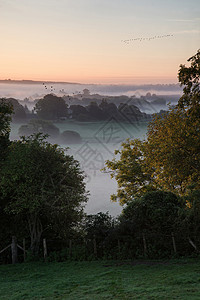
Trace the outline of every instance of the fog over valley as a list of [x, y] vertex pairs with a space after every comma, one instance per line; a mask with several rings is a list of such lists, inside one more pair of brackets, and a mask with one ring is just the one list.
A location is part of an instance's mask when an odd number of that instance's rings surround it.
[[[102, 171], [105, 166], [105, 161], [114, 158], [114, 150], [120, 149], [121, 145], [128, 138], [133, 139], [135, 138], [144, 139], [147, 131], [148, 122], [152, 119], [152, 114], [167, 111], [169, 102], [173, 104], [177, 103], [181, 90], [177, 85], [129, 86], [114, 86], [69, 84], [37, 83], [32, 84], [6, 83], [1, 83], [0, 96], [9, 99], [13, 102], [15, 113], [13, 116], [11, 135], [12, 140], [17, 139], [22, 135], [29, 135], [35, 132], [41, 132], [49, 134], [48, 140], [52, 143], [56, 143], [64, 148], [68, 147], [67, 153], [73, 155], [80, 163], [82, 169], [85, 173], [86, 177], [87, 189], [90, 193], [89, 200], [86, 206], [86, 211], [91, 214], [109, 211], [110, 214], [115, 216], [119, 214], [122, 208], [118, 203], [114, 203], [110, 201], [110, 195], [116, 192], [117, 188], [117, 184], [115, 180], [110, 178], [109, 174]], [[51, 103], [59, 99], [63, 99], [68, 108], [66, 116], [61, 112], [60, 117], [44, 115], [37, 115], [37, 103], [40, 99], [45, 99]], [[25, 115], [20, 111], [20, 107], [25, 110]]]
[[90, 84], [68, 83], [47, 82], [27, 81], [20, 81], [4, 80], [0, 80], [0, 97], [14, 97], [20, 100], [22, 100], [27, 97], [31, 100], [34, 100], [39, 97], [48, 93], [52, 92], [56, 94], [62, 96], [68, 94], [78, 93], [83, 91], [83, 89], [89, 89], [93, 93], [97, 93], [105, 95], [110, 95], [114, 96], [119, 95], [126, 95], [130, 96], [134, 95], [138, 96], [142, 96], [149, 92], [153, 94], [162, 95], [180, 95], [182, 91], [179, 84], [145, 84], [141, 85], [110, 84]]

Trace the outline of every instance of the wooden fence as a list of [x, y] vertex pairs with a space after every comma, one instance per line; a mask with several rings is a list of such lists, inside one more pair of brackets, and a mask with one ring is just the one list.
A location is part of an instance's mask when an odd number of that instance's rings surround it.
[[24, 238], [23, 241], [23, 247], [22, 247], [18, 244], [17, 243], [17, 239], [14, 235], [12, 238], [11, 244], [10, 244], [0, 251], [0, 254], [9, 249], [9, 248], [11, 249], [12, 263], [13, 264], [19, 263], [18, 262], [18, 249], [22, 250], [23, 252], [23, 257], [25, 262], [26, 257], [25, 240]]
[[[26, 259], [27, 253], [25, 239], [23, 239], [23, 246], [21, 246], [17, 243], [17, 239], [14, 235], [12, 238], [11, 244], [10, 244], [0, 251], [0, 255], [1, 254], [11, 248], [11, 252], [12, 264], [14, 264], [18, 263], [18, 254], [19, 256], [18, 250], [21, 250], [23, 253], [23, 261], [27, 260]], [[94, 235], [93, 238], [88, 240], [84, 239], [82, 242], [82, 246], [84, 246], [86, 250], [89, 242], [90, 244], [90, 251], [94, 258], [100, 257], [98, 252], [99, 248], [98, 238]], [[136, 237], [140, 239], [140, 245], [144, 256], [145, 258], [148, 254], [149, 238], [148, 234], [147, 237], [144, 232], [140, 237]], [[177, 241], [173, 232], [172, 231], [171, 235], [168, 235], [168, 239], [170, 238], [171, 242], [168, 241], [171, 249], [172, 253], [177, 254], [178, 250], [177, 249]], [[68, 251], [68, 259], [72, 258], [73, 254], [73, 250], [74, 250], [77, 244], [75, 240], [70, 239], [67, 247]], [[124, 240], [119, 238], [117, 238], [115, 242], [116, 246], [116, 249], [119, 255], [121, 254], [123, 246], [124, 246]], [[48, 256], [48, 251], [46, 238], [44, 238], [42, 242], [43, 248], [43, 255], [44, 261], [46, 261]], [[199, 250], [197, 246], [193, 240], [189, 237], [185, 239], [185, 242], [191, 246], [195, 252], [199, 252]], [[81, 245], [80, 241], [79, 240], [79, 245]], [[159, 237], [156, 238], [159, 239]]]

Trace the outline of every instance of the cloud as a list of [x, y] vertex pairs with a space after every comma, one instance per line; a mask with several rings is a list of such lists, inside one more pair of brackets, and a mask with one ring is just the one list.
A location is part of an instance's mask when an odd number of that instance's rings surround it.
[[189, 30], [183, 30], [175, 32], [172, 33], [174, 34], [199, 34], [200, 32], [200, 30], [196, 29], [191, 29]]
[[167, 21], [172, 22], [176, 22], [185, 23], [183, 22], [187, 23], [191, 23], [198, 22], [200, 21], [200, 18], [191, 18], [193, 19], [190, 18], [188, 19], [167, 19]]
[[175, 22], [194, 22], [197, 20], [195, 19], [169, 19], [166, 21]]

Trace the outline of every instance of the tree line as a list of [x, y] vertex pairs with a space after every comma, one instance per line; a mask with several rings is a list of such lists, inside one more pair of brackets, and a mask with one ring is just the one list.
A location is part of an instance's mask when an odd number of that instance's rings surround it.
[[[73, 102], [77, 102], [73, 99], [72, 103], [67, 103], [69, 102], [68, 98], [63, 97], [59, 97], [53, 94], [47, 94], [42, 98], [35, 101], [35, 105], [32, 111], [29, 110], [26, 104], [24, 106], [20, 104], [17, 99], [12, 98], [8, 98], [4, 100], [7, 102], [11, 102], [13, 109], [12, 122], [18, 122], [33, 119], [35, 118], [55, 122], [62, 121], [68, 119], [85, 122], [86, 121], [102, 121], [114, 116], [118, 121], [127, 121], [126, 117], [123, 115], [127, 114], [131, 120], [136, 122], [141, 120], [145, 120], [151, 117], [147, 114], [139, 110], [138, 106], [145, 108], [146, 102], [139, 103], [143, 100], [137, 101], [136, 105], [135, 103], [130, 103], [130, 98], [123, 96], [119, 97], [120, 103], [116, 104], [118, 99], [114, 99], [114, 102], [110, 102], [109, 98], [103, 98], [99, 103], [98, 99], [88, 99], [89, 103], [86, 105], [84, 105], [84, 99], [78, 102], [78, 104], [73, 104]], [[135, 101], [138, 99], [134, 99]]]

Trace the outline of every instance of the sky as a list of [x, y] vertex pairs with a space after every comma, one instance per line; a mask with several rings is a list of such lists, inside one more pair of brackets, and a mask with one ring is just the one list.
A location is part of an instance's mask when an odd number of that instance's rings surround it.
[[0, 62], [0, 79], [26, 80], [57, 81], [62, 81], [86, 83], [138, 84], [143, 83], [177, 83], [177, 74], [180, 64], [186, 64], [188, 58], [195, 54], [200, 47], [200, 0], [139, 0], [18, 0], [0, 0], [0, 35], [1, 39]]

